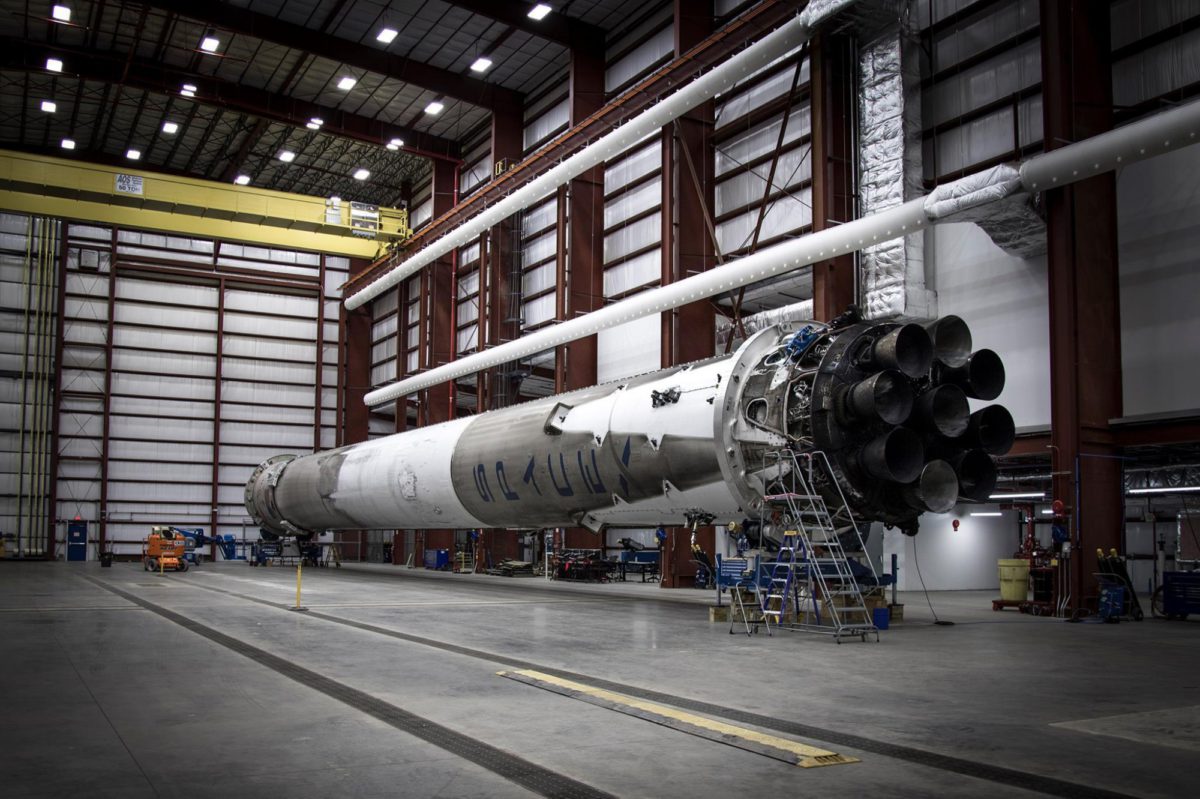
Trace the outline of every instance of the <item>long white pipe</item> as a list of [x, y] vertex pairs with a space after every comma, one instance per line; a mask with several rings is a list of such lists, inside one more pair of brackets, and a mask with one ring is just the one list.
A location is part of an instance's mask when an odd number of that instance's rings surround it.
[[810, 39], [819, 23], [856, 0], [821, 0], [809, 4], [800, 14], [742, 52], [735, 55], [565, 160], [452, 231], [431, 243], [367, 286], [345, 299], [345, 308], [352, 310], [362, 305], [456, 248], [472, 242], [483, 232], [516, 213], [536, 203], [584, 172], [616, 156], [633, 144], [700, 104], [731, 88], [739, 81]]
[[[661, 312], [907, 234], [944, 221], [954, 221], [954, 214], [945, 208], [977, 207], [1018, 193], [1043, 190], [1067, 184], [1196, 143], [1200, 125], [1200, 101], [1195, 101], [1114, 130], [1032, 158], [1020, 165], [1019, 176], [1000, 186], [993, 184], [981, 192], [979, 175], [970, 176], [934, 190], [930, 195], [860, 219], [785, 242], [708, 271], [640, 294], [593, 312], [539, 330], [508, 343], [460, 359], [366, 394], [363, 402], [374, 407], [440, 383], [520, 359], [635, 319]], [[949, 202], [947, 198], [965, 199], [965, 205]]]

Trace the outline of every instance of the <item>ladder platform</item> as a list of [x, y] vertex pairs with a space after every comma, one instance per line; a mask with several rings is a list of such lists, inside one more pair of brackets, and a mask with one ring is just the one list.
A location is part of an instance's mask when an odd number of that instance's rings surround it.
[[821, 499], [821, 495], [817, 494], [785, 493], [779, 494], [770, 494], [763, 497], [763, 502], [774, 503], [784, 503], [798, 501], [809, 501]]

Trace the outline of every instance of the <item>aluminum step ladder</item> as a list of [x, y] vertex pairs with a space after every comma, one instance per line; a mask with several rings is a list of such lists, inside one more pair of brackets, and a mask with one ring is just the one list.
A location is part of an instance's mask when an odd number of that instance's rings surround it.
[[[777, 626], [832, 635], [839, 644], [845, 638], [859, 637], [863, 642], [872, 634], [879, 640], [878, 632], [850, 564], [851, 554], [861, 554], [865, 549], [861, 534], [832, 471], [831, 466], [824, 452], [796, 453], [788, 448], [764, 454], [764, 475], [768, 476], [769, 491], [763, 497], [764, 513], [778, 516], [784, 527], [779, 558], [772, 565], [763, 601], [763, 614], [769, 632], [771, 620]], [[839, 528], [818, 487], [818, 482], [836, 488], [840, 504], [838, 515], [846, 522]], [[794, 619], [786, 622], [785, 608], [788, 598], [794, 603]], [[858, 546], [853, 553], [847, 551], [846, 545]], [[868, 558], [867, 563], [873, 575], [878, 576]]]

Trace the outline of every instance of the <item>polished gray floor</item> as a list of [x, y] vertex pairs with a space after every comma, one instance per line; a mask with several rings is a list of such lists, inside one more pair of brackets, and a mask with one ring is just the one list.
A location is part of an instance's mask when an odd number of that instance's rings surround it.
[[[990, 611], [990, 593], [934, 593], [933, 606], [953, 626], [935, 626], [922, 595], [903, 595], [907, 619], [873, 643], [844, 643], [798, 633], [749, 638], [707, 621], [708, 592], [662, 590], [653, 584], [571, 585], [526, 579], [437, 574], [380, 566], [305, 571], [303, 600], [310, 613], [294, 613], [295, 570], [214, 563], [184, 574], [150, 575], [135, 564], [116, 564], [0, 563], [0, 756], [5, 760], [3, 796], [328, 796], [497, 797], [566, 794], [503, 776], [494, 753], [601, 793], [627, 797], [1096, 795], [1099, 790], [1139, 796], [1194, 796], [1200, 739], [1200, 622], [1077, 624]], [[771, 734], [805, 731], [801, 741], [862, 759], [856, 764], [804, 769], [499, 677], [515, 664], [563, 671], [676, 701], [742, 727], [757, 717]], [[339, 690], [486, 745], [493, 755], [461, 756], [340, 695]]]

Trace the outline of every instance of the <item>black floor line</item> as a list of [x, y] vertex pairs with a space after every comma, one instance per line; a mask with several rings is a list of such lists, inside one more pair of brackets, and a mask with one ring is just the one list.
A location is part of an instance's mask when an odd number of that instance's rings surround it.
[[[605, 680], [510, 657], [419, 636], [311, 610], [305, 616], [509, 667], [534, 670], [620, 693], [800, 737], [854, 749], [1038, 793], [1072, 799], [1133, 799], [1130, 795], [1054, 778], [864, 737], [857, 735], [776, 718], [710, 703]], [[190, 586], [281, 609], [288, 609], [289, 605], [260, 598], [225, 589], [188, 582]]]
[[503, 750], [382, 701], [366, 693], [304, 668], [125, 591], [97, 578], [85, 577], [89, 581], [184, 628], [295, 681], [382, 721], [393, 727], [475, 764], [542, 796], [566, 799], [615, 799], [613, 795], [544, 768]]

